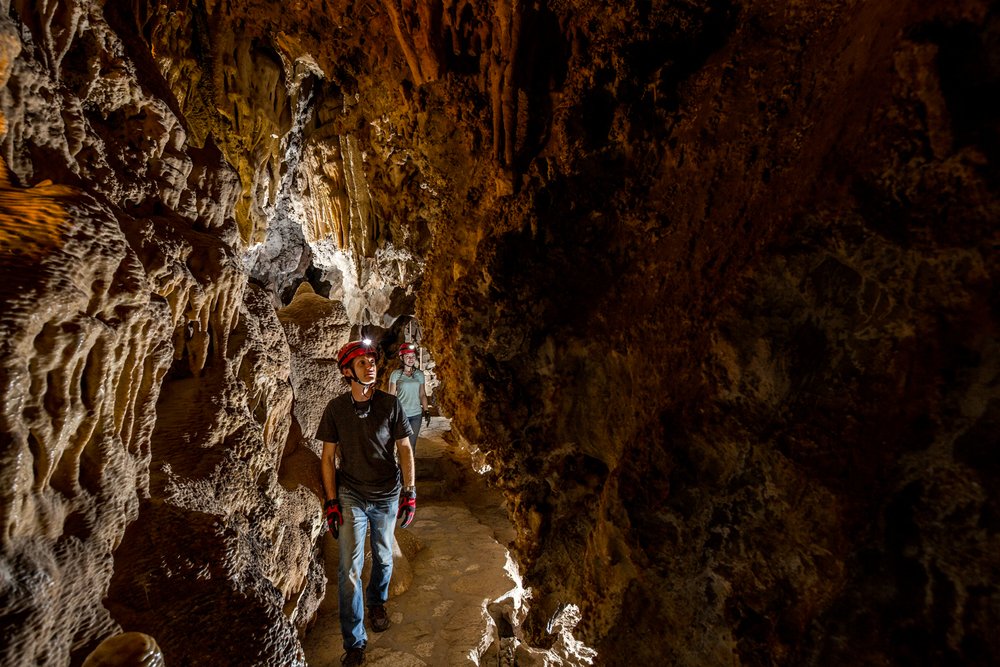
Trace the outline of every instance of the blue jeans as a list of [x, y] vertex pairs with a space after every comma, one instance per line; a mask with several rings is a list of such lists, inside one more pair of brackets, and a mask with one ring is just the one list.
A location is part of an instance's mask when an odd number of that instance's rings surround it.
[[418, 435], [421, 428], [422, 415], [418, 415], [414, 416], [406, 417], [411, 427], [412, 433], [409, 438], [414, 456], [415, 457], [416, 444]]
[[372, 560], [371, 577], [364, 597], [368, 607], [384, 604], [387, 599], [393, 564], [392, 550], [394, 537], [394, 527], [399, 501], [398, 496], [382, 501], [366, 501], [346, 487], [341, 487], [339, 494], [344, 523], [340, 530], [339, 541], [340, 558], [339, 569], [339, 612], [344, 648], [364, 648], [367, 643], [367, 636], [364, 626], [364, 610], [362, 594], [362, 569], [364, 564], [365, 536], [371, 526]]

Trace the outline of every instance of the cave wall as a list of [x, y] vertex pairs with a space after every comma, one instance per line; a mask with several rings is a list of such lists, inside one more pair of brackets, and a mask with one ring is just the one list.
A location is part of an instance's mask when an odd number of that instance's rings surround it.
[[[152, 68], [152, 51], [136, 60], [135, 37], [98, 3], [3, 3], [2, 178], [3, 303], [2, 402], [2, 577], [0, 603], [4, 640], [0, 653], [2, 664], [79, 664], [101, 639], [126, 629], [153, 635], [171, 664], [304, 664], [299, 638], [324, 595], [325, 577], [314, 543], [322, 528], [314, 489], [304, 484], [283, 486], [277, 474], [292, 425], [289, 347], [267, 291], [248, 283], [242, 249], [241, 204], [246, 198], [240, 160], [230, 160], [213, 130], [184, 115], [172, 82]], [[281, 125], [282, 112], [253, 102], [254, 128]], [[241, 78], [267, 84], [275, 68], [257, 63]], [[246, 96], [275, 94], [236, 87]]]
[[[563, 79], [538, 83], [531, 58], [515, 62], [516, 98], [528, 105], [521, 152], [509, 160], [516, 194], [478, 198], [465, 209], [482, 223], [474, 230], [437, 229], [423, 313], [444, 380], [446, 403], [467, 438], [479, 443], [510, 501], [528, 579], [543, 595], [533, 609], [536, 634], [560, 602], [583, 600], [583, 635], [612, 663], [626, 659], [671, 664], [990, 664], [996, 657], [996, 526], [997, 286], [996, 108], [983, 97], [999, 74], [989, 54], [997, 36], [995, 8], [977, 1], [930, 7], [923, 3], [630, 3], [614, 8], [552, 2], [530, 20], [536, 32], [553, 25]], [[535, 103], [543, 142], [529, 146], [533, 98]]]
[[[178, 656], [226, 654], [241, 626], [260, 661], [297, 661], [295, 637], [323, 594], [309, 540], [319, 531], [308, 500], [309, 450], [299, 439], [314, 407], [324, 351], [289, 354], [299, 307], [314, 298], [335, 328], [369, 323], [389, 329], [401, 303], [415, 302], [441, 385], [436, 394], [458, 433], [481, 451], [518, 527], [516, 552], [535, 597], [525, 629], [544, 644], [546, 620], [564, 602], [582, 606], [581, 636], [610, 664], [906, 664], [995, 662], [997, 610], [997, 122], [996, 9], [984, 0], [938, 3], [836, 0], [811, 4], [774, 0], [603, 3], [427, 0], [256, 2], [14, 2], [1, 6], [4, 246], [4, 558], [26, 577], [2, 590], [6, 618], [25, 619], [11, 651], [49, 651], [59, 663], [119, 627], [146, 629]], [[208, 614], [250, 606], [245, 624], [204, 643], [182, 643], [187, 602]], [[155, 564], [139, 551], [152, 538], [165, 550], [184, 525], [197, 536]], [[48, 612], [71, 599], [82, 612], [54, 631]], [[291, 301], [304, 279], [320, 294]], [[33, 588], [27, 574], [60, 584]], [[293, 409], [292, 386], [310, 399]], [[80, 587], [76, 567], [97, 585]]]
[[[298, 6], [282, 30], [258, 4], [106, 2], [3, 2], [0, 107], [4, 339], [2, 375], [3, 579], [0, 589], [4, 664], [79, 664], [101, 639], [125, 629], [154, 636], [170, 664], [304, 664], [300, 640], [325, 594], [326, 578], [316, 540], [320, 533], [318, 458], [311, 437], [316, 409], [330, 390], [329, 362], [356, 324], [389, 328], [400, 315], [411, 315], [422, 262], [413, 249], [426, 244], [426, 226], [410, 225], [384, 204], [396, 190], [372, 195], [369, 153], [356, 132], [371, 127], [346, 104], [359, 97], [338, 81], [340, 52], [317, 49], [331, 23], [316, 20], [315, 8]], [[316, 311], [277, 310], [308, 281], [323, 290]]]
[[[435, 115], [424, 131], [444, 137], [451, 122], [474, 149], [452, 179], [446, 219], [437, 221], [421, 308], [456, 427], [483, 449], [520, 528], [519, 553], [542, 597], [534, 609], [536, 634], [561, 602], [584, 600], [584, 633], [605, 654], [685, 664], [918, 663], [923, 659], [987, 664], [995, 654], [995, 494], [992, 489], [996, 387], [996, 284], [995, 109], [981, 97], [998, 75], [988, 56], [997, 25], [987, 2], [932, 8], [916, 3], [633, 3], [611, 8], [552, 2], [471, 7], [462, 29], [454, 29], [455, 5], [416, 4], [405, 28], [423, 62], [406, 61]], [[490, 124], [471, 125], [451, 101], [464, 95], [490, 111]], [[483, 43], [456, 36], [488, 34]]]

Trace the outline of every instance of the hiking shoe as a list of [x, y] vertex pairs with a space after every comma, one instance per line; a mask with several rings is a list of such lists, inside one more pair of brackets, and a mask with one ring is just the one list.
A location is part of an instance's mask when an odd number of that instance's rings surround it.
[[377, 605], [370, 608], [369, 609], [370, 618], [373, 631], [378, 632], [382, 632], [388, 629], [390, 625], [390, 621], [385, 608], [384, 605]]
[[347, 667], [363, 665], [365, 661], [365, 652], [363, 648], [349, 648], [342, 659], [341, 664]]

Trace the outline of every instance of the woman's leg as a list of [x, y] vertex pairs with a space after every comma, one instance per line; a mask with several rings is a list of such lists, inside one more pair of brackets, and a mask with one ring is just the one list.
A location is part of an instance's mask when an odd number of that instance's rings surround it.
[[411, 427], [412, 433], [410, 437], [410, 441], [414, 456], [415, 458], [416, 444], [421, 427], [422, 415], [412, 416], [407, 418]]

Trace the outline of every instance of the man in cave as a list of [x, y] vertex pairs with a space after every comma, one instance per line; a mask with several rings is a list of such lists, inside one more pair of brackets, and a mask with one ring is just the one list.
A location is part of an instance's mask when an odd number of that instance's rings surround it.
[[[339, 540], [339, 613], [345, 651], [342, 663], [346, 665], [363, 665], [367, 640], [364, 624], [364, 607], [366, 603], [373, 632], [382, 632], [391, 625], [385, 607], [392, 570], [392, 552], [395, 519], [402, 518], [401, 527], [406, 528], [414, 518], [416, 499], [413, 454], [409, 438], [412, 431], [398, 398], [375, 388], [377, 353], [370, 340], [348, 342], [338, 353], [338, 366], [350, 390], [330, 401], [324, 411], [316, 435], [323, 443], [321, 469], [326, 501], [324, 507], [328, 527], [334, 538]], [[372, 558], [371, 577], [363, 598], [361, 576], [364, 559], [364, 543], [369, 526], [371, 530]]]

